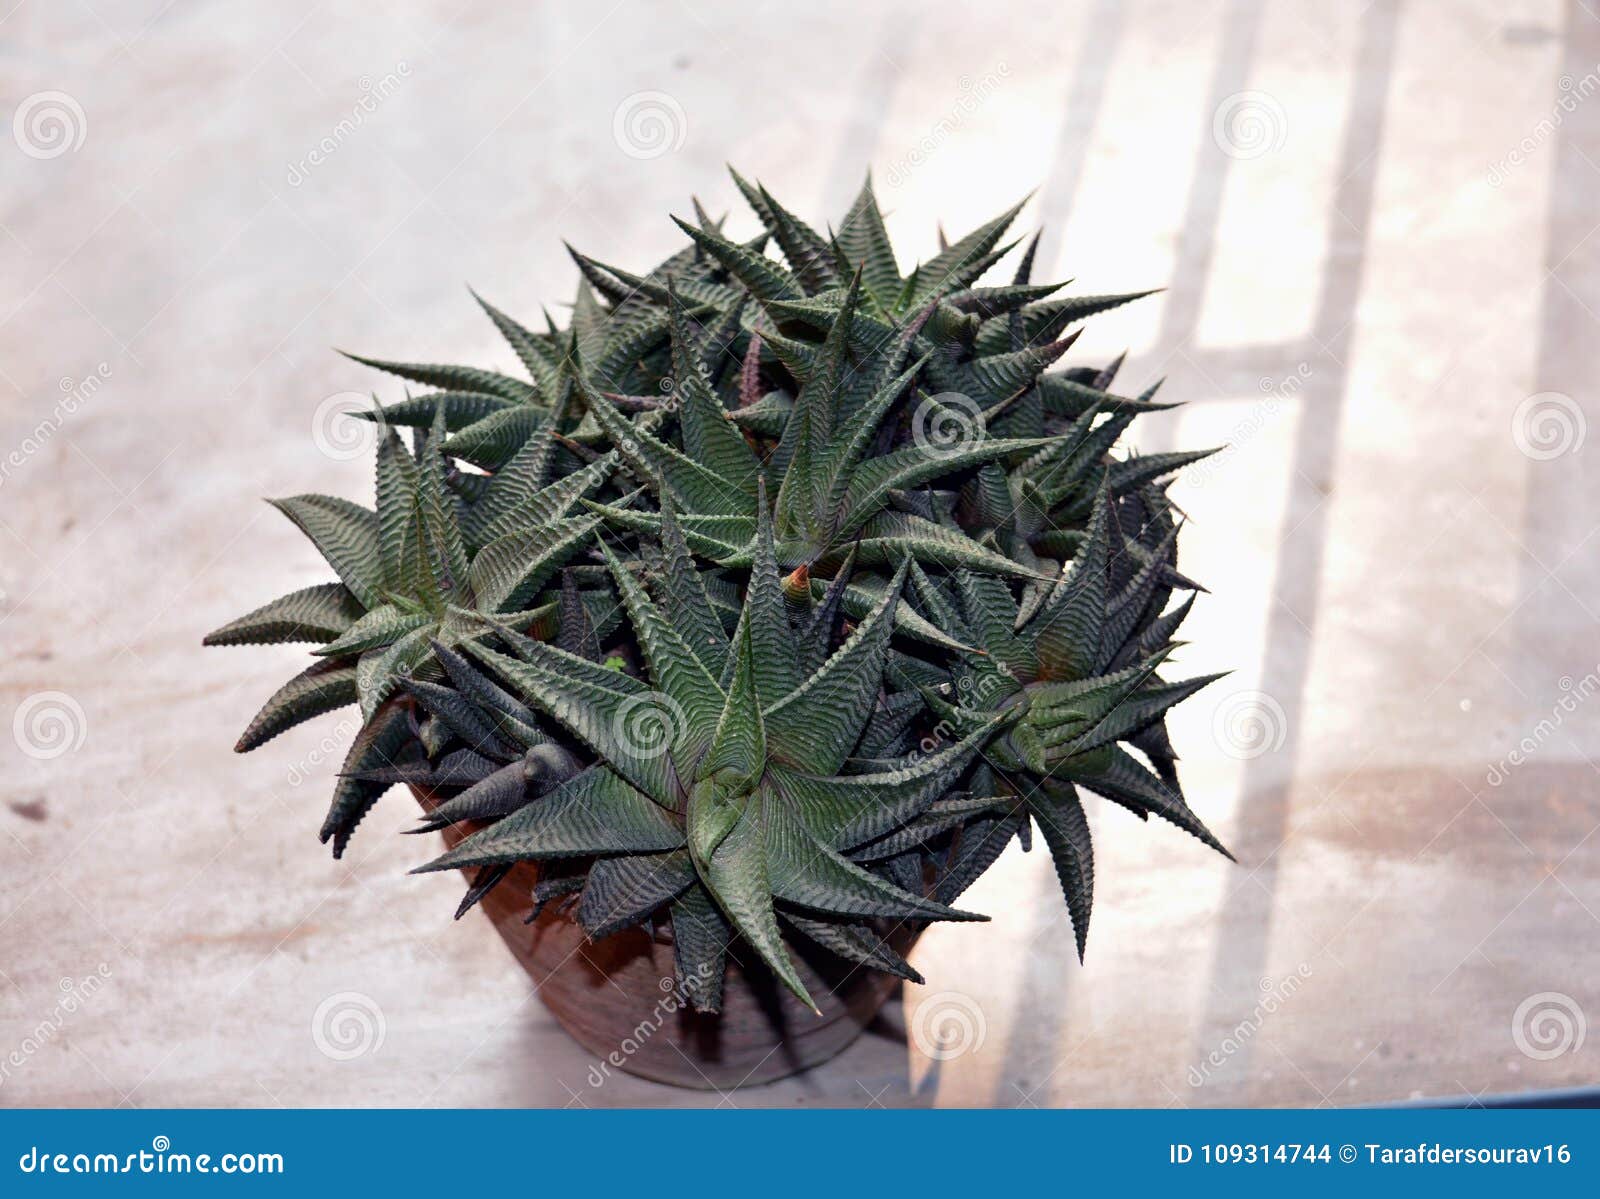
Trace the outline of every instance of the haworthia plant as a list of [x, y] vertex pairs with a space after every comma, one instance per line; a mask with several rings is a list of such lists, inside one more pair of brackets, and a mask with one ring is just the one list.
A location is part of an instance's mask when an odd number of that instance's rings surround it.
[[532, 330], [480, 299], [526, 374], [362, 357], [358, 360], [431, 389], [370, 413], [379, 431], [375, 508], [321, 495], [275, 501], [330, 564], [338, 580], [293, 592], [214, 632], [208, 644], [313, 642], [316, 661], [272, 696], [238, 743], [246, 751], [310, 716], [356, 702], [363, 717], [322, 831], [337, 855], [385, 788], [407, 782], [430, 796], [423, 832], [457, 825], [466, 836], [423, 869], [472, 871], [459, 916], [526, 862], [538, 866], [529, 917], [555, 901], [597, 939], [642, 924], [673, 941], [683, 992], [700, 1010], [718, 1010], [729, 953], [812, 1002], [793, 955], [803, 945], [909, 979], [919, 976], [889, 943], [895, 925], [982, 918], [950, 906], [1011, 842], [1042, 838], [1056, 868], [1081, 956], [1086, 946], [1095, 870], [1084, 793], [1160, 818], [1223, 850], [1183, 797], [1164, 715], [1212, 679], [1170, 680], [1168, 662], [1198, 586], [1177, 570], [1179, 523], [1165, 481], [1204, 452], [1124, 456], [1116, 448], [1133, 419], [1171, 405], [1112, 390], [1119, 368], [1058, 367], [1084, 319], [1141, 294], [1072, 296], [1031, 280], [1036, 238], [998, 282], [1015, 207], [903, 273], [869, 182], [836, 227], [810, 227], [759, 185], [734, 176], [763, 233], [734, 241], [697, 206], [683, 248], [653, 270], [637, 274], [573, 251], [582, 281], [567, 324]]

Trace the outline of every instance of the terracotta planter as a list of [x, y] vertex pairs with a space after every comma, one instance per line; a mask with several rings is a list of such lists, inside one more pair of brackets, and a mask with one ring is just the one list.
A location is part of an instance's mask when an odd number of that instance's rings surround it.
[[[652, 935], [638, 927], [591, 944], [580, 925], [549, 907], [531, 925], [525, 923], [538, 873], [534, 864], [521, 863], [479, 903], [557, 1021], [577, 1042], [599, 1059], [594, 1069], [603, 1075], [618, 1071], [684, 1087], [723, 1090], [773, 1081], [820, 1063], [838, 1054], [859, 1036], [901, 984], [897, 978], [840, 961], [824, 951], [795, 954], [799, 974], [823, 1013], [820, 1017], [805, 1008], [764, 970], [745, 973], [736, 957], [754, 958], [735, 944], [729, 957], [722, 1012], [714, 1017], [694, 1012], [677, 999], [670, 922], [659, 922]], [[896, 951], [908, 954], [920, 930], [906, 926], [889, 937]], [[473, 829], [450, 827], [442, 833], [452, 847]], [[424, 809], [435, 806], [427, 792], [413, 788]]]

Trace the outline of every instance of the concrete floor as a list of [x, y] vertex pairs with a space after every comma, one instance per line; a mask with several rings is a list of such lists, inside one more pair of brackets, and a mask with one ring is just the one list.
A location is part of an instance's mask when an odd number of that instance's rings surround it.
[[[1593, 1083], [1600, 1078], [1600, 980], [1600, 720], [1596, 720], [1600, 482], [1586, 434], [1600, 352], [1600, 20], [1584, 1], [1014, 4], [979, 22], [971, 6], [718, 3], [523, 6], [459, 0], [393, 5], [22, 0], [0, 19], [0, 102], [17, 123], [0, 145], [0, 451], [0, 753], [0, 1104], [718, 1104], [1199, 1105], [1352, 1103]], [[725, 160], [760, 178], [808, 217], [838, 216], [870, 163], [906, 258], [1038, 187], [1029, 215], [1046, 229], [1040, 262], [1090, 292], [1166, 286], [1164, 295], [1093, 323], [1074, 361], [1132, 350], [1126, 376], [1192, 402], [1144, 431], [1144, 449], [1231, 442], [1233, 450], [1182, 483], [1186, 568], [1210, 586], [1186, 629], [1185, 668], [1237, 672], [1182, 708], [1173, 728], [1194, 805], [1240, 857], [1234, 867], [1177, 833], [1095, 808], [1100, 889], [1087, 966], [1078, 966], [1046, 859], [1011, 851], [969, 897], [995, 924], [935, 929], [915, 954], [929, 981], [846, 1055], [804, 1077], [724, 1099], [619, 1078], [591, 1086], [588, 1058], [556, 1029], [483, 921], [450, 922], [456, 882], [404, 873], [423, 858], [401, 798], [380, 807], [338, 864], [314, 835], [350, 723], [331, 716], [242, 759], [228, 748], [251, 712], [300, 659], [300, 650], [200, 651], [201, 633], [269, 597], [325, 577], [311, 549], [257, 497], [320, 490], [366, 499], [368, 466], [317, 452], [315, 415], [326, 396], [388, 385], [328, 350], [510, 366], [463, 285], [522, 315], [572, 292], [561, 237], [620, 265], [651, 263], [676, 243], [666, 213], [734, 206]], [[664, 94], [665, 137], [626, 131], [639, 92]], [[967, 1030], [951, 1056], [921, 1049], [939, 1027]]]

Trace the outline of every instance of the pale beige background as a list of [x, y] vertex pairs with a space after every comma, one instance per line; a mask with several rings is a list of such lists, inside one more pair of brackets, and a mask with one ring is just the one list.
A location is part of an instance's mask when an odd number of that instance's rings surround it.
[[[1334, 1104], [1593, 1083], [1600, 1074], [1599, 934], [1600, 723], [1595, 708], [1600, 582], [1595, 366], [1600, 350], [1600, 22], [1587, 2], [781, 4], [228, 3], [8, 0], [0, 21], [0, 106], [32, 115], [0, 139], [0, 451], [0, 640], [0, 1104]], [[321, 489], [365, 499], [369, 467], [319, 453], [313, 421], [323, 398], [376, 381], [328, 349], [510, 366], [464, 285], [531, 319], [575, 284], [561, 237], [619, 264], [648, 265], [678, 242], [667, 213], [733, 206], [730, 160], [817, 221], [841, 213], [870, 163], [906, 258], [931, 251], [935, 219], [959, 232], [1035, 186], [1043, 265], [1091, 292], [1166, 285], [1165, 295], [1093, 323], [1076, 362], [1130, 348], [1130, 386], [1164, 375], [1183, 411], [1147, 421], [1146, 449], [1232, 441], [1234, 450], [1175, 489], [1191, 518], [1184, 564], [1213, 590], [1196, 605], [1183, 666], [1237, 672], [1181, 709], [1173, 728], [1194, 805], [1240, 856], [1234, 867], [1177, 833], [1095, 806], [1100, 886], [1087, 966], [1079, 967], [1046, 858], [1011, 851], [969, 898], [996, 923], [934, 930], [915, 956], [928, 978], [872, 1037], [812, 1075], [730, 1097], [687, 1095], [622, 1077], [592, 1087], [588, 1058], [554, 1028], [484, 922], [450, 923], [457, 882], [405, 874], [430, 848], [396, 834], [413, 816], [399, 795], [381, 806], [337, 865], [314, 840], [348, 724], [332, 716], [240, 759], [228, 747], [256, 705], [301, 660], [298, 648], [200, 652], [201, 633], [262, 600], [325, 576], [311, 549], [257, 497]], [[350, 1061], [322, 1053], [312, 1029], [325, 1000], [349, 991], [383, 1019]], [[665, 154], [634, 158], [625, 116], [641, 92], [666, 94]], [[966, 1019], [967, 1052], [933, 1063], [902, 1030]]]

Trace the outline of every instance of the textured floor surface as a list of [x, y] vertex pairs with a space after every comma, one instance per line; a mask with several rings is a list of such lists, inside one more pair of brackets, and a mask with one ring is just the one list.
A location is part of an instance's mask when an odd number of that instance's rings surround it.
[[[1600, 1080], [1600, 989], [1599, 445], [1587, 443], [1600, 350], [1600, 21], [1585, 0], [1436, 3], [1111, 2], [990, 5], [710, 3], [523, 5], [455, 0], [394, 4], [19, 0], [0, 23], [0, 619], [0, 1065], [0, 1104], [612, 1104], [1311, 1105], [1573, 1085]], [[958, 233], [1035, 187], [1028, 219], [1045, 227], [1040, 263], [1087, 293], [1164, 286], [1164, 294], [1094, 322], [1071, 361], [1096, 363], [1127, 347], [1130, 387], [1162, 377], [1186, 408], [1148, 421], [1144, 449], [1231, 443], [1174, 489], [1190, 517], [1184, 567], [1211, 587], [1186, 627], [1185, 668], [1236, 672], [1180, 709], [1173, 728], [1193, 805], [1240, 857], [1235, 867], [1177, 833], [1096, 805], [1099, 894], [1087, 965], [1079, 966], [1047, 859], [1012, 850], [968, 897], [994, 924], [935, 929], [914, 957], [929, 980], [843, 1057], [801, 1078], [730, 1096], [692, 1095], [597, 1072], [552, 1023], [483, 921], [450, 922], [457, 884], [405, 873], [425, 856], [398, 795], [379, 807], [339, 864], [314, 839], [351, 722], [328, 716], [240, 759], [229, 748], [246, 719], [300, 658], [298, 648], [200, 652], [202, 633], [263, 600], [325, 577], [310, 547], [258, 497], [320, 490], [365, 499], [370, 476], [317, 422], [326, 398], [376, 384], [330, 345], [391, 357], [512, 365], [464, 285], [531, 319], [575, 286], [561, 238], [619, 265], [652, 263], [677, 243], [667, 212], [736, 207], [723, 162], [759, 177], [808, 218], [838, 218], [870, 164], [904, 259], [932, 252], [936, 219]]]

